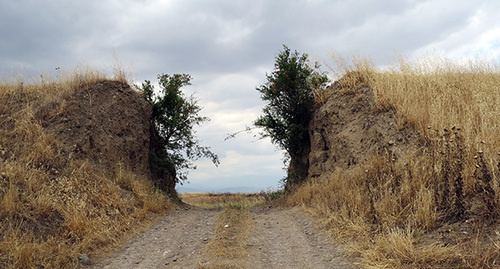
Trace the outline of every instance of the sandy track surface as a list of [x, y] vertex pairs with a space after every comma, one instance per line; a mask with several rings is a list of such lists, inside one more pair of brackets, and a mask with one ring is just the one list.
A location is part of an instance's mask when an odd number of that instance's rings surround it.
[[330, 269], [337, 268], [354, 268], [353, 263], [342, 256], [339, 250], [327, 236], [326, 234], [320, 232], [314, 224], [313, 220], [298, 208], [254, 208], [250, 210], [254, 214], [255, 228], [254, 234], [251, 238], [249, 243], [250, 251], [250, 260], [251, 268], [298, 268], [302, 269], [311, 268], [326, 268]]
[[[248, 258], [245, 263], [247, 268], [302, 268], [355, 268], [352, 261], [345, 259], [337, 248], [328, 237], [316, 228], [312, 219], [298, 208], [278, 208], [258, 207], [250, 209], [255, 225], [253, 233], [248, 242]], [[208, 241], [212, 239], [215, 231], [215, 217], [221, 210], [200, 209], [195, 207], [171, 212], [139, 237], [131, 240], [127, 246], [113, 257], [97, 261], [93, 264], [92, 268], [197, 268]]]
[[145, 232], [137, 238], [131, 240], [125, 248], [121, 252], [110, 258], [98, 261], [92, 266], [95, 268], [106, 268], [104, 269], [125, 268], [149, 269], [158, 268], [196, 268], [199, 257], [204, 250], [204, 246], [213, 235], [215, 228], [215, 222], [214, 217], [222, 211], [220, 210], [194, 208], [190, 208], [177, 210], [170, 212], [157, 223], [152, 225], [151, 229]]

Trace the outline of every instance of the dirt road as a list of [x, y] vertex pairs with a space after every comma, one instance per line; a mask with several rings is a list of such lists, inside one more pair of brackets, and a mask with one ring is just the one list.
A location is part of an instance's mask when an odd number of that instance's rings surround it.
[[[323, 234], [316, 228], [311, 218], [297, 208], [278, 208], [258, 207], [250, 209], [254, 223], [253, 233], [248, 242], [248, 257], [245, 263], [247, 268], [343, 268], [355, 268], [352, 262], [343, 258], [336, 246]], [[190, 208], [171, 212], [139, 237], [131, 240], [127, 246], [112, 257], [94, 262], [90, 268], [199, 268], [201, 255], [205, 250], [206, 243], [213, 238], [215, 230], [215, 218], [222, 210]]]
[[339, 268], [355, 268], [350, 261], [346, 260], [341, 254], [339, 250], [327, 236], [319, 231], [310, 217], [305, 214], [298, 208], [285, 209], [277, 208], [254, 208], [250, 210], [254, 215], [255, 227], [254, 234], [249, 243], [252, 268], [260, 268], [264, 269], [273, 268], [298, 268], [302, 269], [311, 268], [323, 268], [328, 269]]

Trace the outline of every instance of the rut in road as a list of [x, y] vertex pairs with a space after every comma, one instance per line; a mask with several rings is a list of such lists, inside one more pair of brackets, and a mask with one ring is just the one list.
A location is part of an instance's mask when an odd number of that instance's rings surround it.
[[[344, 269], [355, 268], [353, 261], [347, 259], [342, 256], [339, 250], [326, 235], [321, 233], [315, 226], [312, 218], [297, 208], [256, 207], [250, 209], [254, 225], [253, 232], [247, 242], [249, 256], [226, 268], [339, 268]], [[216, 224], [215, 218], [222, 210], [191, 208], [171, 212], [139, 237], [132, 240], [121, 252], [110, 258], [97, 261], [92, 268], [222, 268], [214, 264], [210, 266], [205, 263], [208, 242], [214, 239]]]
[[213, 236], [215, 225], [215, 216], [219, 214], [222, 210], [218, 209], [204, 209], [193, 207], [189, 207], [183, 209], [175, 210], [168, 213], [166, 217], [160, 219], [158, 223], [152, 225], [152, 227], [137, 238], [131, 240], [123, 250], [114, 256], [103, 260], [97, 261], [93, 268], [106, 268], [104, 269], [125, 268], [150, 269], [157, 268], [197, 268], [198, 259], [204, 250], [204, 247]]
[[312, 218], [303, 213], [298, 207], [282, 209], [278, 208], [253, 208], [249, 210], [254, 214], [255, 228], [254, 234], [251, 238], [249, 244], [251, 254], [250, 258], [252, 266], [247, 268], [299, 268], [303, 269], [310, 268], [340, 269], [355, 268], [352, 262], [343, 257], [338, 247], [333, 244], [331, 240], [327, 235], [320, 232], [314, 225]]

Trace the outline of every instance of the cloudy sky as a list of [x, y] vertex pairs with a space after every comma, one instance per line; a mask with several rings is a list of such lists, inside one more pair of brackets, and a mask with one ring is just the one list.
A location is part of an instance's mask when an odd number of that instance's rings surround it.
[[282, 167], [282, 154], [267, 140], [256, 141], [251, 135], [243, 134], [229, 141], [223, 141], [227, 134], [242, 130], [258, 116], [264, 104], [255, 88], [265, 82], [266, 72], [272, 72], [274, 59], [285, 44], [293, 50], [309, 54], [314, 61], [327, 62], [334, 51], [344, 55], [356, 54], [369, 57], [378, 65], [385, 65], [394, 61], [397, 55], [411, 57], [434, 52], [458, 59], [465, 57], [497, 57], [500, 53], [500, 22], [497, 18], [500, 2], [495, 0], [474, 1], [450, 0], [417, 1], [411, 0], [302, 0], [205, 1], [141, 0], [91, 0], [81, 1], [59, 0], [0, 0], [0, 77], [6, 78], [55, 72], [56, 67], [66, 70], [86, 64], [111, 72], [115, 54], [125, 70], [131, 73], [132, 82], [138, 83], [146, 79], [154, 81], [159, 73], [190, 73], [193, 77], [193, 85], [185, 89], [189, 94], [194, 93], [203, 107], [202, 114], [212, 119], [197, 131], [203, 145], [208, 145], [220, 156], [221, 164], [217, 169], [207, 160], [197, 161], [198, 169], [189, 173], [190, 182], [186, 187], [202, 190], [247, 186], [259, 189], [276, 188], [284, 174]]

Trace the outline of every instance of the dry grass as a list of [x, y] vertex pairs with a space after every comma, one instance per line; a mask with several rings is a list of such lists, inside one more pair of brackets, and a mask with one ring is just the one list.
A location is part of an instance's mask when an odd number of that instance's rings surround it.
[[[352, 61], [339, 55], [335, 55], [333, 59], [337, 67], [332, 69], [337, 77], [343, 77], [339, 81], [343, 90], [354, 89], [361, 84], [369, 85], [374, 90], [378, 107], [382, 109], [394, 108], [402, 124], [407, 122], [415, 126], [418, 131], [426, 138], [435, 138], [435, 130], [441, 130], [455, 126], [460, 127], [467, 146], [476, 151], [487, 147], [493, 149], [500, 149], [500, 142], [496, 135], [500, 130], [500, 122], [497, 120], [500, 116], [500, 63], [494, 60], [483, 59], [464, 61], [453, 61], [447, 58], [434, 55], [412, 61], [408, 61], [400, 58], [398, 64], [378, 70], [369, 59], [352, 56]], [[494, 150], [493, 154], [500, 153]], [[484, 146], [482, 142], [489, 143]]]
[[64, 97], [85, 89], [86, 85], [106, 79], [106, 75], [89, 68], [83, 68], [69, 74], [62, 74], [57, 81], [51, 81], [47, 78], [29, 85], [22, 83], [0, 84], [0, 268], [75, 268], [78, 263], [78, 256], [84, 252], [95, 258], [105, 250], [121, 242], [135, 232], [147, 225], [154, 213], [164, 212], [173, 206], [163, 195], [155, 191], [150, 181], [145, 178], [138, 177], [127, 170], [117, 167], [113, 177], [107, 176], [95, 170], [92, 164], [85, 160], [68, 160], [60, 150], [60, 141], [55, 137], [45, 134], [42, 124], [44, 120], [64, 115], [66, 109]]
[[266, 202], [266, 195], [263, 193], [183, 193], [179, 195], [180, 199], [185, 203], [203, 208], [224, 208], [228, 207], [237, 208], [246, 208], [260, 205]]
[[[498, 223], [500, 195], [499, 180], [500, 122], [500, 65], [494, 61], [484, 60], [457, 62], [435, 56], [414, 61], [400, 60], [398, 64], [384, 69], [377, 69], [370, 60], [357, 57], [349, 59], [336, 55], [334, 59], [339, 80], [336, 85], [338, 90], [347, 93], [355, 91], [361, 84], [373, 88], [378, 110], [395, 109], [399, 126], [409, 125], [422, 135], [422, 147], [415, 152], [394, 161], [389, 151], [386, 156], [373, 156], [369, 161], [352, 169], [334, 172], [305, 184], [289, 197], [288, 203], [306, 206], [312, 214], [323, 220], [335, 237], [347, 244], [351, 255], [359, 256], [367, 267], [374, 268], [493, 268], [497, 266], [500, 258], [498, 250]], [[316, 96], [321, 104], [328, 98], [330, 89]]]
[[383, 234], [377, 235], [374, 240], [375, 243], [362, 254], [365, 262], [369, 267], [378, 268], [447, 268], [456, 266], [460, 258], [455, 248], [442, 246], [438, 244], [418, 245], [418, 232], [413, 230], [405, 230], [396, 229]]
[[246, 268], [248, 268], [245, 264], [248, 253], [247, 245], [254, 226], [253, 218], [247, 208], [264, 204], [266, 201], [266, 193], [183, 193], [178, 195], [182, 201], [188, 204], [204, 208], [224, 208], [224, 211], [217, 216], [216, 221], [216, 229], [215, 236], [208, 243], [200, 260], [198, 268], [203, 269]]
[[248, 255], [248, 239], [252, 232], [254, 224], [251, 214], [247, 209], [240, 209], [231, 207], [227, 207], [222, 213], [217, 216], [216, 225], [216, 232], [214, 237], [207, 245], [203, 257], [204, 257], [200, 263], [198, 268], [203, 269], [243, 268], [247, 268], [245, 265], [245, 259]]

